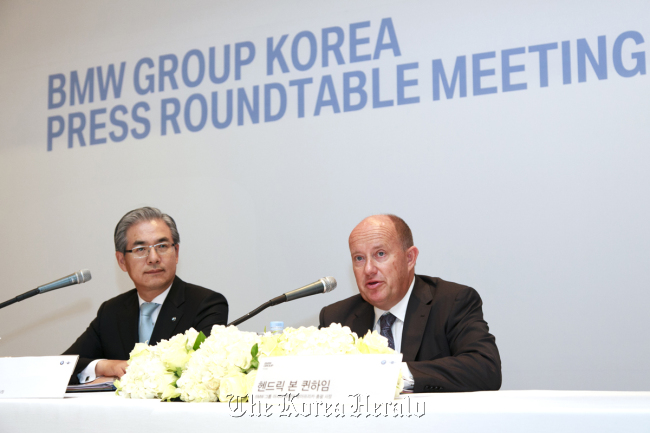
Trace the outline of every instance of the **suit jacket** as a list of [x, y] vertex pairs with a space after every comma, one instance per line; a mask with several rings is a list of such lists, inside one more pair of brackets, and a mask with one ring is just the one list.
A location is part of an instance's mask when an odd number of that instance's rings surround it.
[[[403, 330], [401, 346], [403, 358], [414, 377], [414, 392], [452, 392], [490, 390], [498, 390], [501, 385], [501, 362], [494, 336], [490, 334], [487, 324], [483, 319], [481, 298], [474, 289], [437, 278], [416, 275], [413, 290], [409, 300]], [[332, 323], [340, 323], [362, 336], [374, 327], [374, 309], [360, 294], [322, 308], [320, 315], [320, 327], [328, 326]]]
[[[104, 302], [99, 308], [97, 316], [86, 330], [63, 355], [76, 354], [80, 357], [70, 383], [74, 384], [78, 383], [77, 374], [84, 370], [89, 363], [95, 359], [129, 360], [129, 354], [139, 339], [138, 333], [139, 319], [139, 304], [136, 288]], [[177, 275], [161, 308], [153, 330], [149, 344], [154, 345], [164, 339], [168, 339], [191, 328], [201, 331], [208, 336], [214, 324], [227, 325], [228, 305], [224, 296], [211, 290], [184, 282]]]

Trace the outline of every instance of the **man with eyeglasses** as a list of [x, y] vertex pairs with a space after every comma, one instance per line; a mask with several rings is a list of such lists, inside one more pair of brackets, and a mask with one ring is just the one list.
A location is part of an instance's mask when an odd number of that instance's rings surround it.
[[86, 383], [101, 377], [121, 377], [125, 373], [130, 352], [137, 342], [147, 342], [153, 346], [163, 339], [168, 339], [191, 328], [209, 335], [213, 325], [227, 325], [228, 305], [224, 296], [211, 290], [187, 283], [176, 276], [180, 239], [175, 222], [170, 216], [153, 207], [145, 207], [129, 211], [117, 224], [114, 235], [117, 262], [121, 269], [128, 273], [136, 288], [105, 302], [100, 306], [97, 316], [86, 330], [64, 354], [78, 354], [80, 358], [70, 383]]

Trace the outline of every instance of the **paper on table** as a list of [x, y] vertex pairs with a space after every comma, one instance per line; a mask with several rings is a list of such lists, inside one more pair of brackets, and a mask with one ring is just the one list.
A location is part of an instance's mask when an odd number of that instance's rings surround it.
[[67, 392], [84, 392], [107, 391], [115, 391], [116, 389], [113, 383], [118, 378], [112, 377], [100, 377], [93, 381], [84, 384], [74, 385], [68, 385], [66, 391]]

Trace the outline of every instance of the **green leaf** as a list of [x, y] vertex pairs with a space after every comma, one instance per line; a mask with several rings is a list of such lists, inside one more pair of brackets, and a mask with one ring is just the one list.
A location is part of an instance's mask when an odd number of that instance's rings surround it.
[[206, 340], [206, 336], [205, 335], [201, 330], [195, 341], [193, 348], [195, 351], [199, 349], [201, 344]]
[[247, 374], [252, 370], [257, 370], [259, 365], [258, 354], [259, 356], [259, 348], [257, 343], [252, 346], [251, 351], [252, 358], [250, 367], [247, 369], [240, 368], [241, 372], [245, 374]]

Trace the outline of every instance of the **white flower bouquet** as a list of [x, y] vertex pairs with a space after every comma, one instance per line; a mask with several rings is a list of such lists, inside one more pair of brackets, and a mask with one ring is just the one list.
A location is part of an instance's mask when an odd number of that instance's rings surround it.
[[145, 343], [137, 343], [131, 352], [126, 373], [120, 380], [115, 381], [116, 393], [126, 398], [132, 398], [149, 399], [156, 398], [168, 400], [177, 397], [176, 382], [186, 368], [195, 350], [206, 337], [202, 334], [191, 328], [183, 334], [179, 334], [168, 340], [163, 340], [155, 346], [150, 346]]
[[227, 327], [220, 325], [215, 325], [212, 329], [211, 334], [193, 355], [185, 371], [177, 383], [178, 390], [181, 400], [188, 402], [203, 402], [226, 401], [226, 396], [231, 395], [228, 399], [233, 398], [245, 398], [254, 381], [254, 375], [248, 373], [257, 369], [256, 350], [261, 338], [256, 333], [240, 331], [234, 326]]
[[[281, 334], [269, 334], [260, 336], [253, 332], [240, 331], [234, 326], [215, 325], [208, 338], [192, 329], [169, 340], [164, 340], [153, 347], [139, 342], [130, 354], [129, 367], [120, 381], [116, 381], [117, 394], [127, 398], [159, 398], [165, 400], [177, 398], [187, 402], [205, 402], [228, 401], [235, 398], [245, 401], [253, 387], [259, 362], [258, 357], [363, 354], [389, 354], [395, 352], [388, 347], [388, 340], [374, 331], [361, 338], [349, 329], [333, 323], [330, 327], [319, 329], [315, 327], [286, 328]], [[402, 390], [403, 382], [400, 374], [397, 384], [396, 395]]]
[[343, 327], [339, 324], [333, 324], [329, 327], [319, 329], [315, 327], [286, 328], [282, 334], [276, 335], [267, 335], [262, 338], [260, 349], [261, 354], [265, 356], [294, 356], [319, 355], [366, 354], [387, 354], [395, 352], [388, 347], [388, 340], [375, 331], [369, 333], [361, 339], [353, 332], [348, 327]]

